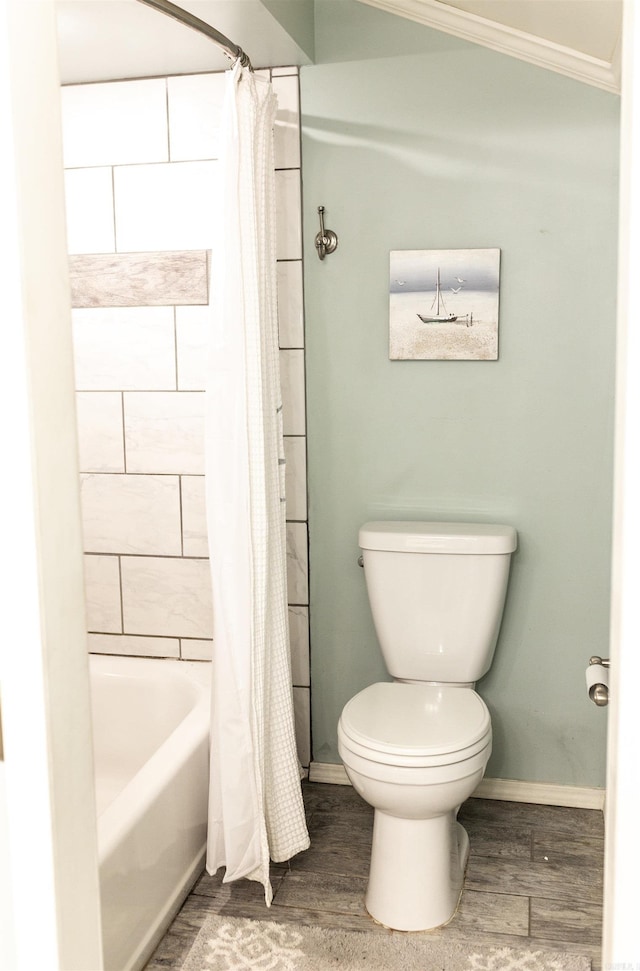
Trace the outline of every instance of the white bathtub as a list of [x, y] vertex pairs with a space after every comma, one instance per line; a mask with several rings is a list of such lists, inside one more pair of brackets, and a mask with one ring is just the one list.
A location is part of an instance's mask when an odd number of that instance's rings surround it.
[[91, 655], [90, 661], [98, 823], [98, 843], [102, 922], [105, 971], [137, 971], [144, 966], [204, 864], [208, 781], [209, 686], [210, 665], [206, 663]]

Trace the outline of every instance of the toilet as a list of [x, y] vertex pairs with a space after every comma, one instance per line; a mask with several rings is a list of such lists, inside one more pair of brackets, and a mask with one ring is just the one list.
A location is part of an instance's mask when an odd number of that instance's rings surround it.
[[461, 804], [472, 794], [483, 777], [492, 746], [491, 715], [474, 685], [491, 667], [503, 611], [511, 556], [517, 545], [517, 531], [506, 525], [424, 522], [366, 522], [358, 536], [374, 625], [387, 669], [394, 681], [371, 684], [346, 703], [338, 724], [338, 750], [353, 788], [375, 809], [371, 861], [365, 905], [372, 918], [387, 927], [405, 931], [429, 930], [447, 923], [457, 911], [469, 849], [469, 838], [456, 817]]

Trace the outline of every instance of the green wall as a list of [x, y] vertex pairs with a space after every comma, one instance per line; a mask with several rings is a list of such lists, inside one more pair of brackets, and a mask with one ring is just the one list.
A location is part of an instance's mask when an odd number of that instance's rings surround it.
[[[514, 524], [521, 544], [513, 561], [506, 609], [493, 667], [478, 686], [492, 713], [495, 745], [487, 776], [583, 786], [604, 784], [606, 715], [587, 700], [583, 673], [590, 654], [608, 652], [616, 265], [618, 99], [610, 94], [348, 0], [316, 0], [316, 65], [301, 68], [307, 350], [313, 759], [338, 763], [336, 726], [342, 706], [357, 690], [387, 677], [372, 626], [357, 546], [358, 527], [368, 519], [451, 519]], [[393, 362], [388, 359], [388, 262], [390, 249], [501, 248], [500, 347], [498, 362]], [[313, 248], [318, 204], [326, 206], [326, 225], [339, 235], [339, 249], [320, 263]]]

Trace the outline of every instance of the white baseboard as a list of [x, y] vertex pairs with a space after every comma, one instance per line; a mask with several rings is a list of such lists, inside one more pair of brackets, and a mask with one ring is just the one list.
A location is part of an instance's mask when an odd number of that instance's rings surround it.
[[529, 782], [517, 780], [484, 778], [473, 793], [474, 797], [499, 800], [600, 810], [604, 810], [605, 794], [604, 788], [570, 786], [546, 783]]
[[[521, 802], [600, 810], [604, 810], [605, 792], [603, 788], [580, 787], [515, 780], [484, 778], [474, 793], [474, 797], [507, 801]], [[343, 785], [350, 785], [349, 779], [342, 764], [312, 762], [309, 768], [309, 781], [313, 782]]]
[[312, 782], [342, 785], [352, 785], [342, 764], [322, 763], [311, 761], [309, 768], [309, 781]]

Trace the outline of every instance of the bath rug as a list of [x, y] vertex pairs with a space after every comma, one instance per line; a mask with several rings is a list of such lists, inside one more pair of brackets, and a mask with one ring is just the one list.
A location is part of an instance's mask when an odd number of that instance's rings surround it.
[[215, 916], [205, 920], [180, 971], [468, 971], [591, 971], [591, 961], [587, 957], [554, 951], [522, 950], [513, 948], [450, 943], [415, 934], [352, 931]]

